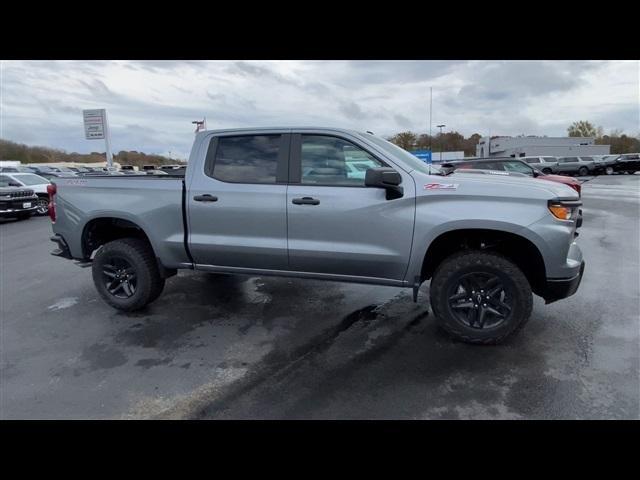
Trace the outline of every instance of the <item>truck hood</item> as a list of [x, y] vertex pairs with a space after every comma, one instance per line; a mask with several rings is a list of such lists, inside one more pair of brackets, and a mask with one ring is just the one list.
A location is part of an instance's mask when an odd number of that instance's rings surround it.
[[436, 193], [447, 193], [461, 195], [468, 195], [521, 198], [537, 198], [546, 200], [556, 198], [579, 199], [578, 193], [570, 187], [561, 183], [536, 178], [495, 175], [482, 175], [471, 173], [459, 173], [455, 172], [446, 176], [424, 174], [415, 170], [411, 173], [416, 183], [416, 195], [432, 195]]

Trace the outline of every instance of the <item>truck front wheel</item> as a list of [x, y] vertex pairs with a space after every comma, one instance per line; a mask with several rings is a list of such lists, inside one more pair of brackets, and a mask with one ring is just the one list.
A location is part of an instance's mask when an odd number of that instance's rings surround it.
[[161, 277], [152, 248], [146, 241], [135, 238], [126, 238], [109, 242], [99, 249], [94, 258], [92, 266], [92, 274], [95, 286], [101, 297], [111, 306], [122, 311], [134, 311], [142, 308], [157, 298], [164, 287], [165, 280]]
[[432, 309], [440, 327], [457, 340], [473, 344], [498, 344], [521, 328], [529, 318], [532, 310], [532, 294], [530, 285], [524, 274], [512, 261], [497, 253], [481, 251], [466, 251], [449, 256], [440, 264], [432, 278], [430, 289], [430, 298]]

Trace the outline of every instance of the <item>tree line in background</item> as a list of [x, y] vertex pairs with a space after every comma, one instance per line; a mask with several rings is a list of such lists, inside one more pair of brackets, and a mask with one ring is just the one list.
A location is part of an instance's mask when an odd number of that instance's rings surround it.
[[597, 127], [588, 121], [577, 121], [568, 127], [567, 132], [570, 137], [595, 137], [595, 143], [599, 145], [611, 145], [610, 151], [612, 154], [635, 153], [640, 153], [640, 136], [629, 136], [624, 134], [622, 130], [612, 130], [609, 135], [604, 134], [604, 129], [600, 126]]
[[[25, 164], [30, 163], [49, 163], [68, 162], [87, 163], [106, 162], [106, 154], [103, 152], [94, 152], [87, 154], [82, 154], [74, 152], [70, 153], [63, 150], [37, 146], [30, 146], [6, 140], [0, 139], [0, 160], [15, 160]], [[185, 161], [173, 159], [160, 155], [150, 154], [134, 151], [121, 151], [113, 155], [113, 161], [125, 165], [132, 165], [140, 167], [144, 165], [153, 165], [186, 164]]]
[[[466, 138], [461, 134], [454, 131], [430, 136], [426, 134], [419, 134], [409, 131], [404, 131], [386, 139], [408, 151], [414, 150], [451, 151], [464, 151], [465, 156], [475, 156], [477, 143], [482, 136], [476, 133]], [[577, 121], [567, 128], [569, 137], [595, 137], [595, 145], [611, 145], [610, 154], [635, 153], [640, 152], [640, 136], [628, 136], [621, 130], [613, 130], [607, 136], [602, 127], [596, 127], [588, 121]]]
[[[475, 156], [477, 142], [483, 137], [477, 132], [468, 137], [454, 131], [435, 135], [419, 134], [409, 131], [404, 131], [391, 136], [388, 140], [406, 150], [459, 151], [464, 151], [465, 156]], [[49, 163], [66, 162], [93, 163], [106, 161], [106, 154], [99, 152], [85, 154], [38, 146], [30, 146], [6, 140], [0, 139], [0, 160], [17, 160], [23, 163]], [[571, 124], [567, 130], [569, 137], [595, 137], [595, 143], [601, 145], [611, 145], [610, 154], [635, 153], [640, 151], [640, 136], [628, 136], [620, 130], [614, 130], [605, 135], [602, 127], [598, 127], [587, 121], [578, 121]], [[140, 167], [148, 165], [186, 164], [186, 161], [173, 159], [160, 155], [150, 154], [134, 151], [121, 151], [113, 156], [113, 160], [123, 165], [132, 165]]]
[[448, 132], [431, 136], [427, 134], [417, 134], [410, 131], [406, 131], [394, 135], [386, 139], [407, 151], [416, 150], [449, 151], [464, 151], [466, 156], [476, 156], [476, 146], [482, 136], [476, 132], [468, 138], [457, 132]]

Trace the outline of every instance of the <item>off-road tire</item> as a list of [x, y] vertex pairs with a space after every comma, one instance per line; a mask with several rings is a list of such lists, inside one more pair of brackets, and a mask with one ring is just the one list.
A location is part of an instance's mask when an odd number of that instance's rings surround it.
[[[523, 327], [530, 318], [533, 303], [531, 287], [527, 279], [520, 269], [510, 260], [502, 255], [492, 252], [473, 250], [470, 250], [454, 254], [443, 261], [438, 267], [433, 276], [430, 287], [430, 296], [431, 306], [438, 325], [446, 332], [455, 339], [469, 344], [483, 345], [496, 344], [500, 343]], [[513, 308], [502, 323], [494, 327], [482, 329], [470, 327], [461, 322], [452, 312], [449, 306], [448, 291], [453, 282], [457, 282], [460, 277], [471, 272], [487, 273], [498, 276], [513, 297]]]
[[[156, 299], [164, 288], [165, 280], [161, 277], [153, 250], [147, 241], [135, 238], [125, 238], [109, 242], [99, 249], [94, 258], [92, 265], [92, 275], [97, 291], [106, 303], [119, 310], [129, 312], [141, 309]], [[108, 291], [103, 275], [103, 266], [114, 257], [125, 259], [135, 269], [136, 279], [136, 288], [132, 296], [128, 298], [118, 298]]]

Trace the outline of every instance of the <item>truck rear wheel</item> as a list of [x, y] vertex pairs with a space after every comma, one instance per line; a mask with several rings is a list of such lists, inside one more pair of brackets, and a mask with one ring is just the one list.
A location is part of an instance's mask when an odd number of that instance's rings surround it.
[[532, 293], [528, 280], [517, 266], [507, 258], [497, 253], [480, 251], [465, 251], [451, 256], [442, 262], [432, 278], [430, 289], [430, 297], [432, 309], [440, 327], [457, 340], [473, 344], [498, 344], [521, 328], [529, 318], [532, 310]]
[[92, 272], [94, 283], [99, 294], [108, 304], [117, 309], [124, 311], [134, 311], [142, 308], [157, 298], [164, 288], [165, 280], [161, 277], [152, 248], [146, 241], [135, 238], [126, 238], [113, 241], [106, 244], [96, 253], [92, 266]]

